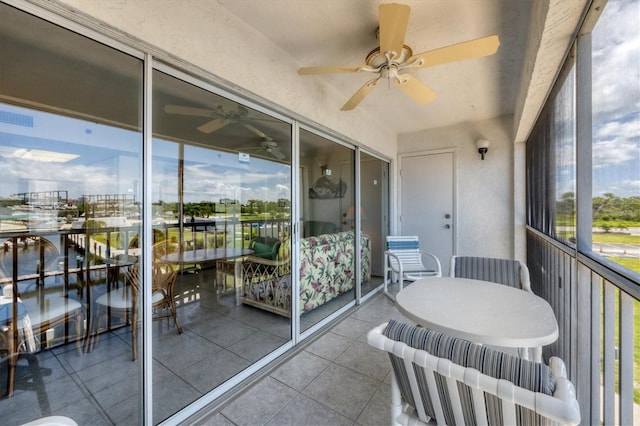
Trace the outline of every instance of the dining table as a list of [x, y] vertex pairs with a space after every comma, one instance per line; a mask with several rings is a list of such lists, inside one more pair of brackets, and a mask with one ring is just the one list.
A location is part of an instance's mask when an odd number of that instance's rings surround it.
[[[235, 276], [239, 276], [239, 264], [236, 260], [251, 254], [255, 251], [248, 248], [238, 248], [218, 247], [216, 248], [208, 248], [170, 253], [160, 257], [162, 261], [179, 265], [180, 271], [183, 273], [185, 265], [201, 265], [207, 263], [213, 263], [218, 270], [220, 264], [230, 263], [234, 266], [232, 270]], [[216, 287], [220, 284], [221, 280], [216, 272], [214, 282]], [[228, 260], [234, 262], [222, 262]], [[202, 274], [199, 279], [202, 280]]]
[[521, 356], [528, 358], [528, 348], [533, 349], [533, 360], [542, 362], [542, 347], [556, 341], [559, 335], [558, 324], [554, 313], [548, 302], [531, 292], [496, 283], [472, 279], [452, 277], [433, 277], [419, 280], [406, 287], [395, 296], [396, 304], [400, 312], [418, 325], [479, 344], [519, 349]]
[[252, 249], [244, 248], [220, 248], [209, 248], [170, 253], [160, 257], [162, 261], [181, 265], [211, 262], [222, 259], [231, 259], [240, 257], [254, 253]]

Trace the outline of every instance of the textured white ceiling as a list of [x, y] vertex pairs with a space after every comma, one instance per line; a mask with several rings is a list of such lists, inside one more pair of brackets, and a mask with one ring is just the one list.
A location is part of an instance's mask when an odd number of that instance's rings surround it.
[[[402, 133], [513, 114], [518, 94], [533, 0], [449, 0], [406, 0], [400, 3], [409, 5], [411, 9], [405, 43], [413, 49], [414, 54], [497, 33], [501, 41], [497, 54], [487, 57], [446, 64], [417, 71], [413, 74], [434, 90], [438, 96], [435, 101], [424, 106], [416, 103], [396, 88], [381, 84], [358, 106], [398, 133]], [[384, 1], [364, 0], [272, 0], [266, 1], [244, 0], [217, 0], [221, 5], [276, 44], [300, 66], [333, 65], [364, 65], [366, 54], [378, 45], [375, 34], [378, 23], [378, 6]], [[302, 76], [311, 85], [321, 79], [344, 95], [343, 101], [334, 106], [336, 111], [372, 76], [355, 73]]]

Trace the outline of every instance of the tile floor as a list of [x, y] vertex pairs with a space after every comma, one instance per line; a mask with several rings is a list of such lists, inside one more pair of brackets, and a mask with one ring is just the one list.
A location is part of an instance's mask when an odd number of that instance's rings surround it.
[[[375, 325], [399, 314], [385, 296], [377, 296], [359, 308], [320, 338], [309, 344], [285, 365], [270, 374], [265, 380], [206, 421], [228, 424], [252, 424], [297, 422], [296, 417], [300, 412], [310, 420], [303, 424], [313, 424], [316, 415], [332, 424], [352, 424], [359, 419], [371, 425], [365, 416], [378, 417], [371, 409], [383, 407], [370, 402], [374, 395], [382, 399], [389, 384], [382, 385], [388, 370], [385, 356], [368, 347], [365, 340], [365, 333]], [[289, 333], [289, 319], [255, 308], [237, 305], [233, 294], [222, 295], [202, 283], [211, 280], [204, 274], [181, 276], [178, 292], [184, 298], [179, 309], [179, 317], [185, 332], [180, 336], [171, 322], [153, 322], [154, 424], [161, 421], [233, 376], [286, 341]], [[18, 425], [45, 415], [66, 415], [83, 425], [133, 424], [140, 410], [139, 385], [140, 363], [131, 361], [131, 341], [130, 326], [124, 326], [102, 334], [94, 351], [81, 353], [73, 343], [37, 353], [39, 368], [34, 370], [21, 361], [24, 375], [18, 374], [14, 397], [0, 399], [0, 425]], [[333, 311], [332, 301], [303, 316], [307, 326], [315, 323]], [[38, 386], [29, 386], [30, 371], [42, 371], [42, 383]], [[253, 395], [269, 395], [258, 402], [251, 399]], [[246, 403], [254, 407], [249, 410], [242, 408]]]
[[385, 295], [378, 294], [357, 309], [307, 346], [238, 396], [214, 411], [187, 423], [207, 426], [230, 425], [315, 425], [385, 425], [389, 424], [390, 380], [390, 364], [387, 354], [373, 348], [366, 343], [366, 334], [370, 329], [392, 318], [406, 320]]

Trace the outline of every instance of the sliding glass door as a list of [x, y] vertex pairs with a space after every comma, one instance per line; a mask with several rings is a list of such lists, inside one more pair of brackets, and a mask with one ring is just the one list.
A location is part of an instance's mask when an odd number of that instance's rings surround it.
[[299, 303], [300, 309], [300, 327], [303, 332], [355, 300], [356, 279], [355, 266], [356, 247], [354, 234], [355, 220], [355, 177], [354, 168], [355, 150], [327, 138], [305, 130], [300, 130], [300, 211], [301, 235], [299, 247], [300, 273]]
[[386, 248], [386, 237], [389, 231], [389, 163], [360, 150], [360, 215], [362, 238], [363, 243], [361, 260], [362, 264], [362, 272], [361, 295], [364, 296], [374, 290], [382, 284], [384, 260], [384, 252]]
[[154, 411], [160, 419], [172, 414], [166, 407], [183, 407], [217, 387], [292, 339], [291, 314], [291, 125], [283, 121], [159, 71], [153, 71], [153, 191], [154, 267], [175, 272], [174, 292], [178, 323], [172, 320], [153, 323], [154, 377], [158, 377], [158, 391], [154, 393]]
[[133, 248], [141, 233], [142, 97], [142, 60], [0, 3], [0, 171], [0, 287], [0, 395], [12, 394], [12, 398], [0, 398], [2, 424], [20, 424], [51, 414], [71, 416], [78, 424], [140, 424], [143, 401], [140, 386], [142, 370], [136, 317], [141, 305], [132, 281], [140, 245]]

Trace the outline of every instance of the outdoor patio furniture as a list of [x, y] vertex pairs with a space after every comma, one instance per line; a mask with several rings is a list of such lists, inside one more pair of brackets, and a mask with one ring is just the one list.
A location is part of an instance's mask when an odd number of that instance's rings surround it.
[[513, 425], [557, 423], [568, 425], [580, 424], [580, 410], [573, 384], [566, 377], [566, 369], [563, 361], [556, 357], [551, 358], [549, 365], [524, 360], [486, 346], [482, 346], [432, 330], [392, 320], [371, 330], [367, 336], [368, 343], [375, 348], [388, 352], [392, 367], [391, 394], [391, 424], [432, 424], [434, 419], [438, 425], [450, 424], [498, 424]]
[[[124, 285], [107, 292], [96, 299], [90, 334], [88, 347], [91, 351], [97, 344], [101, 328], [109, 325], [108, 316], [121, 317], [131, 325], [132, 360], [137, 360], [138, 313], [140, 284], [139, 277], [139, 264], [135, 264], [127, 273]], [[152, 306], [154, 313], [152, 320], [173, 319], [179, 334], [183, 331], [177, 316], [174, 290], [177, 274], [172, 264], [155, 260], [152, 267]]]
[[402, 290], [404, 280], [413, 281], [423, 278], [430, 277], [438, 277], [442, 275], [441, 270], [441, 265], [438, 258], [433, 254], [420, 249], [418, 236], [387, 236], [386, 240], [387, 248], [385, 252], [384, 271], [384, 293], [388, 296], [393, 298], [388, 291], [387, 287], [389, 282], [399, 281], [400, 290]]
[[467, 278], [493, 282], [519, 288], [523, 290], [531, 292], [529, 272], [527, 266], [523, 262], [516, 260], [494, 258], [482, 257], [458, 256], [452, 256], [450, 267], [450, 277]]
[[[8, 370], [6, 396], [13, 395], [16, 368], [20, 357], [40, 350], [51, 345], [57, 340], [67, 341], [76, 339], [78, 352], [81, 352], [81, 340], [84, 315], [84, 309], [80, 302], [67, 296], [61, 286], [60, 291], [45, 284], [45, 279], [54, 274], [58, 274], [59, 251], [53, 243], [44, 237], [34, 234], [8, 238], [3, 245], [5, 260], [15, 257], [16, 261], [4, 266], [5, 272], [9, 270], [8, 277], [3, 280], [2, 291], [0, 298], [0, 351], [5, 353]], [[27, 284], [22, 290], [18, 283], [35, 282], [35, 284]]]

